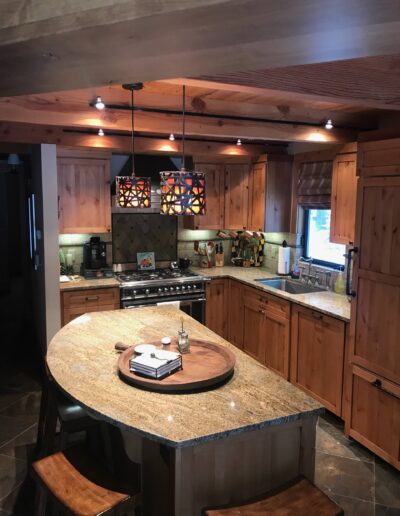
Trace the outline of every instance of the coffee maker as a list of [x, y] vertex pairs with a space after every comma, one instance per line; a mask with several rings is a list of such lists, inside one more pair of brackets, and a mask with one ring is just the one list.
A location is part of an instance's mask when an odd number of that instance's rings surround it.
[[84, 243], [82, 270], [81, 274], [86, 278], [95, 278], [109, 275], [108, 272], [112, 275], [112, 271], [108, 267], [106, 259], [106, 243], [100, 240], [100, 237], [91, 237], [89, 242]]

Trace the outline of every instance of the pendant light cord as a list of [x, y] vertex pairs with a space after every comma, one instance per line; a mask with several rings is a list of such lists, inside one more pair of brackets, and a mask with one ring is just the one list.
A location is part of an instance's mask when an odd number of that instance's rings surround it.
[[185, 171], [185, 85], [183, 85], [183, 89], [182, 90], [183, 94], [182, 103], [182, 165], [181, 169]]
[[131, 88], [131, 134], [132, 154], [132, 177], [136, 176], [135, 175], [135, 168], [134, 163], [135, 155], [134, 134], [134, 90], [135, 89]]

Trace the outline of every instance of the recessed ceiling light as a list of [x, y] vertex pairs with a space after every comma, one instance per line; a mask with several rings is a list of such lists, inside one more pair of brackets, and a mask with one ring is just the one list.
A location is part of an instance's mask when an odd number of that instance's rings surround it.
[[325, 128], [329, 130], [331, 130], [333, 128], [333, 124], [331, 119], [328, 119], [325, 125]]
[[169, 136], [169, 140], [171, 141], [175, 141], [175, 137], [173, 133], [172, 132]]
[[241, 146], [242, 144], [242, 142], [240, 138], [238, 138], [236, 144], [236, 145]]
[[104, 134], [105, 134], [103, 129], [100, 128], [98, 131], [98, 135], [100, 136], [104, 136]]
[[100, 96], [97, 96], [94, 105], [98, 110], [103, 110], [105, 107], [105, 105]]

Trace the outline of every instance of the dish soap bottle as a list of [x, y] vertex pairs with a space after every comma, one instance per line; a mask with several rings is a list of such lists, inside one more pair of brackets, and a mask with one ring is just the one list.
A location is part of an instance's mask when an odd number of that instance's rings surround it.
[[338, 274], [334, 284], [334, 291], [339, 294], [344, 294], [345, 292], [345, 285], [344, 272], [344, 268], [341, 268]]

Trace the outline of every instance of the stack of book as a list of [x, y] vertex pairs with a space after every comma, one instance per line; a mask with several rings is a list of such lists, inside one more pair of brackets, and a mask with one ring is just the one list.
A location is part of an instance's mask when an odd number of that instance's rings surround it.
[[130, 359], [130, 371], [140, 375], [156, 379], [162, 379], [182, 368], [182, 356], [179, 354], [174, 352], [161, 350], [157, 350], [152, 353], [148, 353], [142, 354], [134, 358]]

